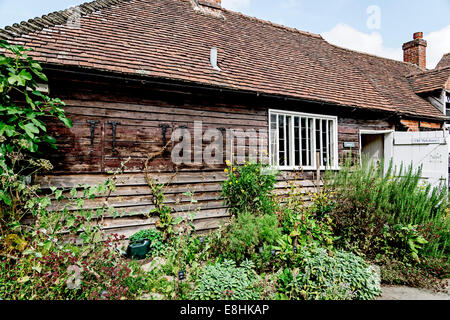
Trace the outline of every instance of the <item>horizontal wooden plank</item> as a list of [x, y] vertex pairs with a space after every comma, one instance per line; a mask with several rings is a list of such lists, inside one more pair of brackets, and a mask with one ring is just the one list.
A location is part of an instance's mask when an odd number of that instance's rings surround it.
[[183, 108], [178, 107], [166, 106], [159, 104], [150, 102], [146, 104], [143, 103], [139, 104], [110, 102], [96, 101], [65, 100], [66, 106], [77, 107], [83, 107], [100, 108], [127, 111], [133, 111], [151, 113], [171, 114], [178, 115], [186, 115], [198, 117], [204, 116], [227, 119], [247, 119], [251, 118], [255, 120], [267, 121], [267, 118], [263, 109], [262, 112], [251, 114], [242, 114], [234, 112], [230, 112], [226, 109], [222, 109], [222, 112], [202, 109], [196, 109], [191, 106]]
[[[78, 107], [66, 106], [65, 110], [69, 118], [74, 115], [102, 117], [110, 120], [113, 119], [118, 121], [127, 120], [136, 120], [140, 121], [144, 120], [151, 121], [166, 121], [175, 123], [201, 121], [210, 124], [220, 125], [224, 123], [224, 119], [205, 115], [201, 116], [182, 115], [166, 113], [165, 114], [130, 111], [116, 110], [100, 108]], [[267, 126], [267, 120], [253, 120], [251, 117], [247, 119], [226, 119], [227, 124], [239, 127], [259, 127], [263, 128]]]
[[[40, 184], [42, 188], [46, 188], [53, 186], [64, 188], [71, 188], [80, 185], [85, 185], [94, 186], [108, 179], [112, 178], [112, 175], [98, 174], [73, 174], [71, 175], [48, 175], [38, 177], [36, 182]], [[224, 181], [226, 174], [222, 171], [213, 171], [211, 172], [182, 172], [175, 174], [173, 172], [155, 173], [151, 174], [151, 177], [158, 183], [168, 183], [170, 180], [172, 184], [208, 183], [206, 182], [220, 182]], [[146, 186], [147, 184], [144, 173], [133, 174], [123, 174], [117, 176], [117, 186]]]
[[[192, 193], [194, 198], [195, 198], [197, 194], [207, 192], [215, 192], [219, 198], [219, 193], [222, 189], [222, 182], [212, 182], [210, 183], [175, 184], [167, 185], [164, 189], [164, 194], [168, 195], [175, 194], [181, 194], [189, 192]], [[144, 186], [119, 186], [116, 190], [111, 192], [110, 197], [151, 196], [152, 194], [151, 189], [146, 185]], [[315, 186], [315, 182], [307, 180], [294, 180], [292, 181], [280, 181], [275, 184], [275, 189], [289, 189], [293, 186], [297, 188], [301, 188], [303, 192], [310, 192]], [[83, 191], [79, 190], [77, 193], [76, 197], [83, 198]], [[105, 194], [96, 195], [97, 198], [103, 198]], [[65, 191], [62, 195], [69, 196], [69, 191]]]
[[[151, 173], [150, 177], [158, 183], [167, 184], [170, 180], [172, 184], [193, 184], [200, 183], [223, 182], [227, 175], [222, 171], [203, 171], [181, 172], [176, 173], [172, 172]], [[106, 174], [65, 174], [63, 175], [51, 175], [39, 176], [36, 181], [43, 188], [48, 188], [51, 186], [62, 188], [70, 188], [82, 185], [94, 186], [108, 179], [112, 179], [112, 175]], [[277, 179], [281, 182], [293, 180], [297, 180], [300, 185], [306, 186], [311, 186], [311, 181], [315, 181], [315, 172], [311, 171], [301, 172], [281, 171]], [[145, 177], [145, 173], [125, 173], [117, 176], [116, 186], [148, 186]]]
[[[154, 225], [160, 219], [157, 217], [148, 217], [129, 216], [125, 217], [113, 218], [108, 217], [103, 220], [102, 224], [105, 228], [122, 226], [124, 227], [132, 225], [143, 225], [141, 224], [150, 225]], [[214, 210], [205, 210], [193, 213], [195, 214], [193, 219], [195, 223], [200, 220], [209, 219], [213, 219], [226, 218], [230, 216], [226, 209], [216, 209]], [[182, 212], [173, 214], [174, 218], [182, 217], [184, 219], [190, 219], [190, 212]]]
[[[142, 205], [147, 205], [149, 206], [153, 205], [153, 195], [139, 195], [137, 196], [130, 196], [110, 197], [107, 201], [105, 197], [86, 200], [84, 201], [83, 208], [87, 210], [92, 210], [107, 207], [105, 208], [111, 207], [118, 208]], [[192, 198], [182, 194], [166, 194], [165, 204], [170, 205], [175, 204], [191, 203]], [[195, 200], [200, 203], [206, 201], [213, 201], [218, 200], [218, 196], [217, 192], [204, 192], [195, 194]], [[58, 203], [53, 203], [49, 208], [49, 210], [54, 211], [61, 210], [66, 207], [69, 210], [76, 210], [77, 206], [64, 200]]]

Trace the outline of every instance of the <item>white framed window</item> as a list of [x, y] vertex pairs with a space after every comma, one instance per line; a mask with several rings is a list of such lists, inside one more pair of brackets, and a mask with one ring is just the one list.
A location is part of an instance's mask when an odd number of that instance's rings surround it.
[[281, 170], [292, 170], [302, 168], [306, 170], [317, 169], [316, 163], [316, 154], [319, 153], [320, 169], [338, 169], [338, 136], [337, 132], [338, 124], [338, 118], [334, 116], [318, 115], [287, 111], [275, 110], [271, 109], [269, 112], [269, 130], [270, 134], [269, 151], [271, 163], [273, 166]]

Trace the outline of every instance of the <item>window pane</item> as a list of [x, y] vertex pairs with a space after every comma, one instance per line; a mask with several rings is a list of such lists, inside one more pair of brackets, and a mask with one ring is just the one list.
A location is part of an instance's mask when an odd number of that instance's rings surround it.
[[328, 164], [328, 151], [327, 132], [327, 120], [322, 120], [321, 126], [322, 134], [322, 162], [321, 160], [322, 166], [327, 166]]
[[276, 128], [277, 130], [277, 115], [273, 114], [271, 116], [271, 128], [270, 133], [271, 153], [271, 161], [272, 165], [278, 165], [278, 163], [276, 159], [277, 149], [277, 144], [278, 136]]
[[287, 166], [291, 166], [293, 165], [291, 157], [291, 142], [293, 134], [292, 129], [292, 117], [290, 116], [286, 116], [286, 121], [285, 125], [286, 131], [285, 129], [286, 135], [286, 162], [285, 162]]
[[313, 158], [313, 139], [314, 135], [313, 128], [313, 119], [308, 119], [307, 141], [308, 159], [308, 166], [313, 166], [313, 162], [312, 164]]
[[328, 133], [329, 139], [328, 137], [329, 145], [329, 154], [330, 152], [329, 158], [330, 158], [329, 162], [329, 166], [334, 166], [334, 161], [335, 163], [334, 156], [334, 140], [333, 142], [334, 136], [334, 131], [333, 120], [329, 120], [329, 128]]
[[300, 125], [301, 123], [301, 150], [302, 162], [302, 166], [309, 166], [308, 157], [308, 151], [307, 146], [308, 142], [307, 125], [307, 119], [305, 118], [301, 118]]
[[295, 150], [294, 154], [295, 158], [295, 166], [300, 166], [302, 165], [301, 158], [301, 149], [300, 130], [300, 118], [298, 117], [294, 117], [294, 146]]
[[279, 165], [281, 166], [286, 166], [285, 157], [285, 117], [284, 115], [280, 115], [278, 116], [279, 138], [278, 140], [279, 144], [278, 152], [279, 158]]
[[[322, 146], [321, 139], [321, 121], [318, 119], [316, 119], [315, 124], [315, 137], [316, 149], [315, 151], [317, 156], [317, 151], [319, 154], [320, 165], [321, 163], [322, 165], [322, 159], [321, 150]], [[316, 158], [314, 165], [318, 164], [317, 163], [317, 160]]]

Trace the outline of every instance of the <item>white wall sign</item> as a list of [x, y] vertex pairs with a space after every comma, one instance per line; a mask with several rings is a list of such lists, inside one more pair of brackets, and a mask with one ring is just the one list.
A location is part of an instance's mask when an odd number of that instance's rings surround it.
[[355, 148], [355, 142], [344, 142], [344, 148]]
[[402, 145], [421, 144], [445, 144], [446, 142], [444, 137], [398, 137], [396, 136], [394, 140], [394, 144], [397, 145]]

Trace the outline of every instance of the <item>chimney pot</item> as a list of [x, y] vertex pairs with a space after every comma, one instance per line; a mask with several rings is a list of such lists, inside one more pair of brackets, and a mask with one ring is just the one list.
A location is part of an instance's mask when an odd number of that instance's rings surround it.
[[423, 32], [417, 32], [413, 34], [413, 40], [404, 44], [403, 43], [404, 58], [404, 62], [411, 63], [415, 64], [424, 69], [426, 68], [426, 53], [427, 41], [423, 39]]
[[416, 39], [423, 39], [423, 32], [416, 32], [417, 33], [414, 33], [413, 37], [414, 41]]

